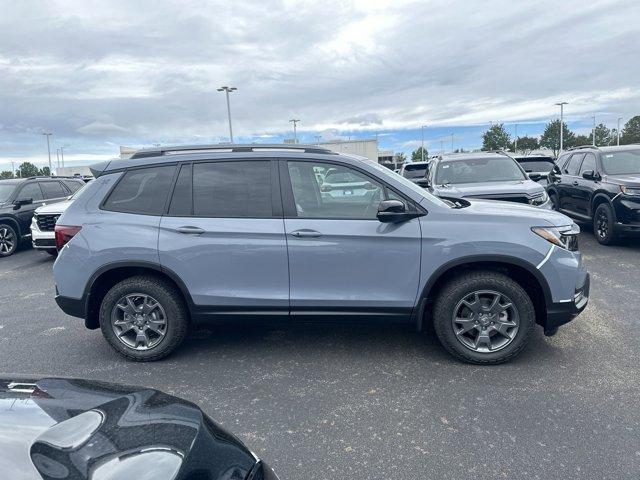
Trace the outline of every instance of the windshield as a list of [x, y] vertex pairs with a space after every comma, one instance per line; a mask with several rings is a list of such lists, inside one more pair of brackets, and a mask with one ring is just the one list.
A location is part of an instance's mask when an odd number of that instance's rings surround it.
[[428, 169], [428, 164], [416, 164], [412, 165], [406, 165], [403, 172], [403, 176], [406, 178], [419, 178], [424, 177]]
[[602, 156], [602, 166], [605, 173], [610, 175], [633, 174], [640, 174], [640, 150], [632, 150], [630, 151], [623, 151], [612, 153], [604, 153]]
[[517, 160], [526, 172], [549, 172], [552, 170], [554, 163], [552, 160], [541, 160]]
[[494, 157], [490, 158], [470, 159], [463, 159], [451, 161], [446, 161], [439, 164], [436, 172], [435, 183], [439, 185], [454, 184], [525, 180], [526, 178], [516, 161], [509, 157]]
[[13, 183], [7, 183], [3, 184], [0, 184], [0, 202], [4, 202], [8, 200], [14, 190], [16, 185]]

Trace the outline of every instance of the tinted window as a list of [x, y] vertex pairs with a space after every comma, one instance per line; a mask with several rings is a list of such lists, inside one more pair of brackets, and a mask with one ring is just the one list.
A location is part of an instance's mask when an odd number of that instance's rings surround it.
[[550, 172], [554, 166], [554, 162], [551, 160], [547, 161], [543, 160], [517, 160], [527, 173], [536, 172]]
[[169, 210], [169, 215], [182, 216], [188, 216], [192, 214], [193, 207], [192, 194], [192, 173], [191, 164], [182, 165], [176, 183]]
[[68, 196], [68, 192], [64, 188], [58, 181], [51, 181], [47, 182], [39, 182], [45, 199], [58, 198]]
[[118, 183], [106, 201], [103, 208], [107, 210], [142, 214], [159, 215], [163, 213], [166, 199], [175, 169], [175, 166], [159, 166], [127, 171]]
[[26, 199], [31, 198], [35, 201], [39, 201], [43, 199], [42, 190], [41, 192], [40, 188], [37, 182], [27, 184], [23, 187], [18, 195], [17, 199]]
[[63, 180], [64, 185], [72, 192], [70, 193], [74, 193], [82, 187], [83, 187], [84, 183], [84, 182], [75, 181], [69, 180]]
[[0, 183], [0, 202], [3, 202], [9, 199], [16, 187], [16, 184], [12, 183]]
[[589, 153], [587, 154], [586, 154], [583, 162], [580, 168], [580, 174], [581, 174], [586, 171], [596, 171], [596, 160], [594, 155], [590, 153]]
[[193, 190], [194, 214], [198, 216], [217, 217], [272, 217], [271, 184], [271, 167], [269, 161], [235, 161], [232, 162], [198, 163], [193, 165]]
[[428, 163], [422, 163], [420, 164], [412, 164], [406, 165], [403, 171], [403, 176], [406, 178], [421, 178], [426, 176], [428, 169]]
[[[291, 161], [288, 165], [298, 217], [307, 218], [335, 218], [376, 219], [378, 205], [384, 198], [384, 189], [381, 185], [369, 177], [355, 170], [342, 166], [310, 162], [299, 162]], [[319, 181], [315, 172], [319, 170], [328, 170], [332, 176], [338, 176], [342, 178], [350, 178], [349, 183], [332, 183]]]
[[565, 173], [572, 175], [577, 175], [581, 162], [584, 156], [584, 153], [577, 153], [572, 155], [571, 159], [565, 167]]

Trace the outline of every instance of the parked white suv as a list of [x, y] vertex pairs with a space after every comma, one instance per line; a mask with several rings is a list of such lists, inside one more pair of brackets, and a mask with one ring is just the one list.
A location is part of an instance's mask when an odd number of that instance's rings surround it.
[[43, 250], [52, 255], [57, 255], [57, 250], [55, 242], [55, 234], [54, 230], [57, 220], [60, 216], [71, 204], [80, 193], [85, 190], [86, 184], [85, 184], [65, 201], [44, 205], [35, 210], [30, 227], [32, 243], [33, 248]]

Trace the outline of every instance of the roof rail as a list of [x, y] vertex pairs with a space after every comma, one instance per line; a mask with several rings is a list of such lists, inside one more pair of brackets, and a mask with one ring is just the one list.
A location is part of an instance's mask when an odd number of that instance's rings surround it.
[[580, 145], [582, 146], [578, 146], [572, 147], [566, 150], [570, 150], [587, 149], [595, 149], [599, 150], [599, 147], [592, 145]]
[[203, 153], [208, 151], [213, 152], [247, 152], [283, 150], [289, 150], [298, 151], [306, 153], [333, 154], [338, 154], [329, 149], [313, 145], [295, 144], [216, 144], [212, 145], [196, 145], [172, 146], [142, 149], [135, 152], [131, 157], [133, 159], [167, 155], [180, 154]]

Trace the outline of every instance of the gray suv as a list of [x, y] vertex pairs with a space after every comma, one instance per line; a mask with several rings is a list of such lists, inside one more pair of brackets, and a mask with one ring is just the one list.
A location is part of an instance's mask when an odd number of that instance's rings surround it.
[[[393, 321], [414, 325], [419, 331], [432, 324], [443, 346], [459, 359], [478, 364], [501, 363], [514, 357], [524, 348], [537, 323], [550, 336], [587, 306], [590, 281], [577, 248], [578, 227], [564, 214], [512, 203], [480, 200], [443, 201], [391, 171], [365, 159], [310, 146], [228, 145], [141, 150], [130, 159], [107, 162], [92, 167], [96, 179], [56, 222], [56, 240], [60, 253], [54, 265], [57, 304], [67, 313], [84, 319], [87, 328], [99, 329], [113, 348], [131, 360], [154, 361], [174, 351], [184, 340], [190, 325], [230, 319], [237, 322], [256, 316], [289, 321]], [[341, 175], [347, 182], [323, 182]]]

